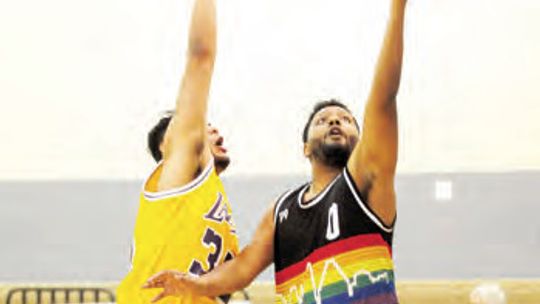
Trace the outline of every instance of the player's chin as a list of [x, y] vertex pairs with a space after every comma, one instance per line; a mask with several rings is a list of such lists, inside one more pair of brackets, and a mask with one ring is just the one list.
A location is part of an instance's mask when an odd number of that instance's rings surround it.
[[220, 168], [221, 170], [225, 170], [229, 165], [231, 161], [230, 157], [228, 155], [219, 153], [221, 154], [215, 154], [214, 157], [214, 163], [216, 167], [216, 168]]
[[324, 143], [325, 146], [334, 147], [338, 147], [347, 148], [348, 146], [348, 144], [345, 138], [342, 138], [338, 139], [327, 139]]

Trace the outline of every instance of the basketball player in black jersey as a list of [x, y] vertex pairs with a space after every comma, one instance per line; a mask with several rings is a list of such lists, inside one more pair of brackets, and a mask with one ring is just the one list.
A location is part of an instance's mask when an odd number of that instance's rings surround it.
[[252, 240], [236, 258], [197, 278], [171, 270], [159, 273], [148, 280], [145, 288], [163, 288], [171, 295], [181, 294], [187, 290], [209, 296], [229, 293], [244, 288], [271, 263], [275, 263], [277, 303], [397, 303], [392, 260], [392, 245], [393, 229], [396, 217], [396, 201], [394, 189], [394, 179], [397, 160], [398, 139], [396, 98], [400, 82], [403, 48], [403, 31], [406, 0], [391, 0], [390, 14], [370, 93], [366, 104], [361, 134], [355, 119], [346, 106], [335, 100], [328, 101], [317, 104], [306, 125], [303, 136], [304, 144], [304, 153], [311, 163], [312, 180], [301, 187], [284, 193], [271, 206], [265, 214]]

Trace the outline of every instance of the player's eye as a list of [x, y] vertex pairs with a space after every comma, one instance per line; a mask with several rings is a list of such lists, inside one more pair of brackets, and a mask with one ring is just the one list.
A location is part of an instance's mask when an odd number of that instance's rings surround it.
[[325, 117], [320, 117], [322, 118], [318, 118], [316, 121], [316, 125], [320, 125], [325, 123], [326, 119]]
[[342, 120], [345, 122], [350, 124], [351, 122], [352, 124], [352, 119], [350, 117], [346, 116], [342, 117]]

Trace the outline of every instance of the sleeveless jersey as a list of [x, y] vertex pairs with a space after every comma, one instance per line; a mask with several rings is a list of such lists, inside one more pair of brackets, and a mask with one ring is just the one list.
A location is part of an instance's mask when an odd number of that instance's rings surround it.
[[[140, 205], [135, 227], [131, 270], [118, 287], [117, 296], [119, 304], [146, 304], [162, 290], [141, 289], [142, 285], [152, 276], [161, 270], [175, 270], [198, 275], [209, 271], [219, 264], [234, 257], [238, 252], [238, 241], [231, 213], [231, 209], [222, 184], [214, 169], [212, 159], [199, 176], [191, 182], [180, 188], [154, 193], [163, 167], [160, 163], [145, 183], [140, 198]], [[180, 298], [176, 297], [168, 297], [158, 302], [164, 304], [192, 304], [221, 303], [216, 299], [186, 294]], [[225, 303], [228, 299], [228, 296], [221, 297]]]
[[322, 192], [310, 201], [302, 202], [303, 195], [308, 188], [309, 184], [283, 194], [278, 200], [274, 212], [275, 227], [274, 246], [275, 279], [276, 287], [276, 303], [312, 303], [323, 304], [332, 303], [393, 304], [398, 303], [395, 288], [392, 254], [393, 227], [386, 227], [382, 222], [370, 209], [363, 199], [346, 168]]

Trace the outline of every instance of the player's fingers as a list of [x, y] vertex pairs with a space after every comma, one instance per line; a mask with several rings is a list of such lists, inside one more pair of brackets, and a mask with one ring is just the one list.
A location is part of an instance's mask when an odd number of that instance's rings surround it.
[[165, 280], [165, 278], [167, 274], [165, 271], [163, 271], [156, 274], [147, 280], [145, 284], [141, 287], [144, 288], [153, 288], [162, 287]]
[[153, 279], [148, 281], [140, 288], [146, 289], [151, 288], [155, 288], [162, 287], [163, 283], [157, 279]]
[[162, 292], [159, 294], [151, 300], [151, 303], [154, 303], [162, 299], [167, 296], [165, 292]]

